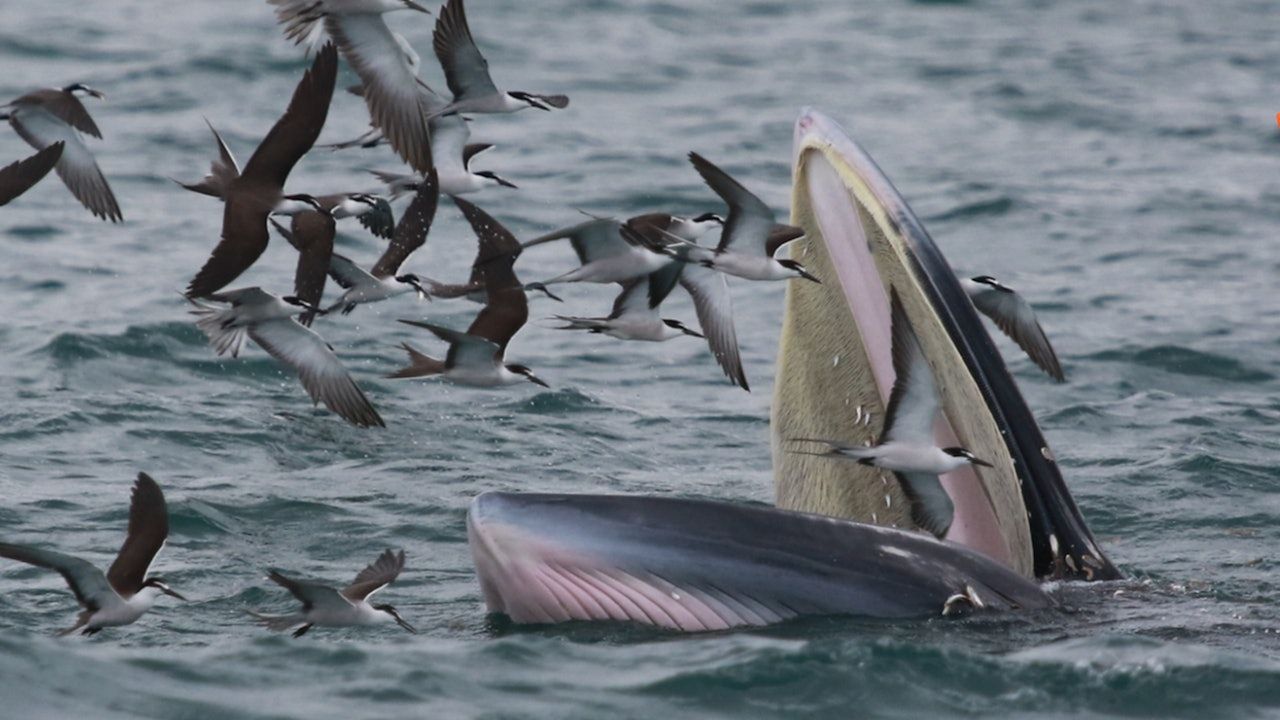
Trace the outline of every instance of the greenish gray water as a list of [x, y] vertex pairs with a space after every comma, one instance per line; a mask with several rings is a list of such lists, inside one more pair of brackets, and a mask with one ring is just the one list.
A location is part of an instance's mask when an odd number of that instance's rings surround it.
[[[49, 637], [72, 620], [74, 603], [56, 574], [0, 565], [0, 716], [165, 718], [763, 716], [1258, 717], [1280, 714], [1280, 587], [1276, 579], [1280, 402], [1276, 227], [1280, 222], [1274, 80], [1280, 62], [1271, 3], [822, 2], [470, 2], [471, 21], [500, 82], [573, 96], [568, 111], [477, 119], [473, 131], [499, 147], [476, 160], [522, 186], [472, 197], [523, 237], [579, 219], [574, 207], [609, 214], [718, 209], [683, 155], [695, 149], [740, 175], [780, 210], [788, 201], [791, 122], [808, 103], [841, 120], [894, 180], [958, 270], [996, 274], [1036, 303], [1071, 378], [1054, 387], [1002, 337], [1000, 342], [1099, 540], [1132, 581], [1055, 588], [1068, 610], [1044, 615], [896, 624], [817, 619], [773, 629], [690, 637], [610, 625], [520, 631], [486, 619], [465, 543], [464, 508], [481, 490], [606, 491], [770, 501], [768, 406], [783, 287], [733, 284], [751, 395], [730, 387], [698, 341], [648, 346], [559, 333], [535, 322], [510, 349], [554, 386], [494, 392], [380, 380], [399, 360], [398, 342], [418, 338], [394, 319], [423, 314], [461, 327], [474, 305], [390, 301], [320, 325], [392, 427], [364, 433], [310, 407], [299, 386], [258, 349], [236, 363], [214, 359], [176, 295], [216, 242], [221, 208], [165, 179], [201, 175], [213, 151], [201, 115], [216, 123], [243, 160], [283, 107], [304, 62], [281, 37], [266, 2], [0, 2], [0, 96], [79, 80], [107, 91], [110, 102], [90, 104], [106, 139], [92, 144], [128, 219], [118, 228], [95, 221], [53, 180], [0, 211], [0, 537], [55, 545], [105, 564], [122, 536], [130, 479], [142, 468], [166, 487], [174, 531], [156, 569], [194, 602], [164, 604], [136, 625], [87, 640]], [[248, 624], [242, 608], [286, 609], [285, 593], [261, 579], [266, 564], [341, 582], [387, 545], [407, 549], [410, 569], [385, 595], [423, 633], [316, 631], [300, 642]], [[310, 155], [291, 178], [291, 187], [315, 193], [368, 188], [360, 167], [396, 167], [388, 153]], [[451, 280], [464, 275], [474, 240], [448, 204], [414, 269]], [[294, 253], [277, 241], [243, 282], [287, 290]], [[357, 99], [339, 96], [324, 137], [333, 141], [360, 133], [367, 119]], [[429, 56], [429, 20], [398, 14], [393, 22], [424, 55], [428, 82], [443, 85]], [[549, 277], [571, 262], [564, 248], [532, 252], [520, 262], [525, 278]], [[566, 292], [574, 312], [606, 311], [613, 290], [579, 287]], [[379, 244], [348, 227], [341, 248], [367, 262]], [[7, 129], [0, 138], [3, 163], [30, 151]], [[692, 319], [687, 301], [675, 301], [669, 314]], [[562, 310], [536, 300], [535, 319]]]

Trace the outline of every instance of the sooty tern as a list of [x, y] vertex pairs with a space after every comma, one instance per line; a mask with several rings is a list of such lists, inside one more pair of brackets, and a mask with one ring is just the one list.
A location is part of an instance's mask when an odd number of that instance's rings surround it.
[[59, 141], [22, 160], [16, 161], [0, 169], [0, 207], [21, 195], [45, 177], [59, 160], [65, 147], [65, 142]]
[[1020, 295], [991, 276], [984, 275], [961, 279], [961, 284], [976, 308], [992, 319], [1003, 332], [1017, 343], [1044, 372], [1059, 382], [1065, 381], [1065, 376], [1058, 358], [1029, 303]]
[[505, 363], [505, 352], [510, 340], [526, 323], [528, 316], [526, 289], [515, 276], [513, 265], [521, 250], [520, 244], [508, 230], [481, 209], [460, 198], [452, 198], [470, 222], [481, 243], [481, 250], [477, 265], [481, 267], [487, 303], [465, 333], [429, 323], [407, 320], [401, 322], [426, 329], [451, 345], [444, 361], [427, 356], [406, 343], [401, 345], [409, 354], [410, 364], [387, 377], [400, 378], [440, 376], [454, 383], [482, 387], [496, 387], [528, 381], [544, 387], [549, 387], [525, 365]]
[[278, 21], [285, 26], [285, 35], [297, 43], [316, 43], [321, 34], [321, 27], [336, 43], [343, 56], [359, 76], [365, 89], [364, 96], [373, 125], [381, 130], [397, 153], [416, 170], [426, 173], [432, 167], [427, 116], [430, 110], [421, 92], [417, 76], [418, 58], [403, 36], [390, 30], [382, 16], [392, 11], [409, 10], [430, 14], [426, 8], [412, 0], [267, 0], [276, 7]]
[[312, 330], [301, 325], [292, 317], [302, 311], [323, 312], [295, 297], [278, 298], [256, 286], [210, 295], [209, 299], [230, 304], [230, 308], [218, 308], [187, 297], [195, 307], [192, 314], [197, 316], [196, 324], [205, 334], [218, 355], [238, 356], [248, 338], [252, 339], [278, 361], [296, 371], [304, 387], [314, 402], [321, 403], [353, 425], [360, 427], [386, 426], [381, 418], [327, 343]]
[[209, 259], [188, 286], [187, 295], [191, 297], [207, 296], [226, 286], [251, 266], [266, 248], [269, 240], [267, 221], [270, 214], [294, 214], [311, 210], [327, 212], [314, 197], [307, 195], [284, 195], [284, 185], [291, 170], [310, 149], [321, 131], [327, 116], [337, 73], [337, 54], [332, 44], [326, 44], [297, 86], [285, 113], [275, 124], [253, 154], [242, 172], [233, 177], [226, 171], [234, 167], [234, 161], [219, 138], [222, 170], [216, 164], [212, 176], [222, 174], [221, 195], [225, 201], [221, 239]]
[[416, 635], [416, 629], [401, 617], [393, 606], [386, 604], [372, 604], [368, 601], [373, 595], [394, 582], [402, 571], [405, 563], [405, 554], [403, 550], [397, 554], [388, 549], [358, 574], [351, 584], [340, 590], [327, 584], [290, 578], [275, 570], [269, 571], [268, 578], [286, 589], [303, 604], [301, 612], [287, 615], [267, 615], [252, 611], [248, 612], [270, 630], [281, 631], [300, 625], [292, 634], [295, 638], [302, 636], [314, 626], [333, 627], [368, 626], [393, 623]]
[[954, 505], [937, 476], [967, 465], [992, 466], [963, 447], [939, 448], [934, 441], [934, 422], [940, 406], [935, 381], [896, 290], [891, 290], [892, 354], [895, 379], [886, 409], [883, 428], [878, 443], [869, 447], [847, 445], [836, 441], [816, 439], [793, 439], [792, 442], [815, 442], [827, 445], [828, 449], [822, 453], [796, 452], [853, 461], [893, 472], [910, 503], [913, 521], [921, 528], [940, 538], [945, 537], [954, 516]]
[[365, 272], [347, 258], [335, 254], [330, 261], [329, 274], [340, 285], [347, 290], [327, 311], [339, 309], [347, 315], [359, 304], [376, 302], [414, 291], [423, 297], [430, 297], [416, 274], [398, 274], [401, 266], [409, 256], [425, 243], [437, 209], [439, 193], [434, 169], [419, 187], [412, 202], [402, 215], [387, 249], [369, 272]]
[[722, 272], [751, 280], [780, 280], [799, 278], [820, 282], [795, 260], [773, 257], [782, 246], [801, 237], [804, 231], [797, 227], [776, 223], [773, 211], [761, 200], [725, 172], [696, 153], [689, 153], [690, 160], [703, 179], [729, 205], [729, 213], [722, 230], [719, 244], [714, 250], [689, 244], [675, 244], [668, 249], [674, 255], [688, 262], [698, 262]]
[[65, 635], [81, 630], [86, 635], [92, 635], [104, 628], [131, 624], [149, 610], [161, 593], [186, 601], [185, 597], [169, 588], [161, 578], [147, 575], [153, 560], [163, 547], [169, 531], [168, 512], [163, 494], [157, 483], [145, 473], [139, 473], [133, 488], [126, 539], [106, 575], [88, 561], [69, 555], [28, 546], [0, 543], [0, 556], [56, 571], [61, 574], [84, 609], [73, 626], [58, 634]]
[[433, 116], [454, 112], [465, 113], [511, 113], [531, 107], [546, 110], [553, 108], [562, 109], [568, 106], [570, 100], [564, 95], [544, 95], [520, 91], [502, 91], [497, 88], [489, 73], [488, 63], [476, 45], [468, 25], [463, 0], [447, 0], [437, 19], [433, 36], [433, 47], [445, 74], [448, 86], [454, 97], [451, 103], [432, 112]]
[[123, 217], [115, 197], [92, 154], [81, 138], [80, 132], [101, 140], [101, 133], [76, 93], [104, 99], [104, 94], [83, 84], [77, 83], [61, 88], [46, 88], [29, 92], [0, 107], [0, 119], [6, 119], [23, 140], [39, 151], [58, 143], [65, 146], [55, 166], [56, 172], [75, 197], [97, 217], [114, 222], [122, 221]]

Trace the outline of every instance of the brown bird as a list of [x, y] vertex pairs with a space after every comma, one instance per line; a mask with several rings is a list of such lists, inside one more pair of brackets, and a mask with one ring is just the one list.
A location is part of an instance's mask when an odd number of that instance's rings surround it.
[[65, 141], [59, 141], [47, 147], [26, 159], [14, 162], [0, 170], [0, 207], [21, 195], [41, 180], [53, 168], [60, 158], [65, 146]]
[[60, 141], [65, 146], [56, 166], [56, 172], [75, 197], [97, 217], [114, 222], [123, 220], [116, 198], [88, 148], [81, 139], [80, 132], [101, 139], [101, 132], [75, 93], [81, 92], [99, 99], [106, 97], [101, 92], [79, 83], [60, 88], [48, 88], [32, 91], [1, 107], [0, 119], [7, 119], [21, 138], [40, 151]]
[[[190, 283], [187, 292], [188, 297], [208, 296], [234, 280], [254, 263], [266, 248], [269, 238], [267, 219], [272, 214], [294, 214], [311, 210], [325, 211], [314, 197], [307, 195], [285, 195], [283, 188], [289, 174], [298, 161], [311, 149], [325, 123], [336, 80], [337, 52], [332, 44], [326, 44], [298, 85], [284, 114], [275, 124], [250, 158], [243, 172], [234, 177], [226, 177], [222, 192], [225, 202], [221, 240], [204, 266]], [[224, 165], [230, 153], [224, 153]]]
[[392, 378], [424, 377], [438, 375], [454, 383], [480, 387], [498, 387], [526, 381], [549, 387], [525, 365], [505, 363], [505, 351], [511, 339], [528, 321], [528, 305], [524, 287], [516, 277], [513, 266], [522, 248], [517, 240], [507, 229], [478, 207], [460, 198], [452, 199], [470, 223], [482, 244], [476, 265], [481, 267], [488, 302], [465, 333], [429, 323], [407, 320], [401, 322], [426, 329], [451, 345], [444, 361], [427, 356], [406, 343], [401, 346], [409, 353], [410, 365], [388, 376]]

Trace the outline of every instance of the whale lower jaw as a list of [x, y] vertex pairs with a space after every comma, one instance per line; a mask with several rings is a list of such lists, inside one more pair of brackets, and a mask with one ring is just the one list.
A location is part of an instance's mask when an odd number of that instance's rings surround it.
[[804, 615], [842, 615], [897, 619], [934, 617], [959, 611], [1051, 607], [1056, 603], [1035, 584], [975, 551], [915, 533], [771, 508], [696, 500], [622, 496], [516, 494], [490, 492], [475, 498], [468, 513], [468, 539], [488, 610], [521, 623], [542, 624], [581, 620], [629, 621], [681, 631], [706, 631], [771, 624]]

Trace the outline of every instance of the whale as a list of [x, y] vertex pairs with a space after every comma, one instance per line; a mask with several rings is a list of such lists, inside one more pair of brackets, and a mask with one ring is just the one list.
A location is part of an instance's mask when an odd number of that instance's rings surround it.
[[[472, 500], [467, 516], [468, 540], [486, 608], [520, 625], [583, 621], [627, 621], [687, 632], [767, 625], [803, 616], [838, 615], [899, 620], [988, 612], [1032, 611], [1056, 606], [1045, 580], [1116, 580], [1122, 574], [1098, 546], [1028, 405], [950, 265], [898, 191], [871, 158], [833, 119], [807, 107], [795, 122], [791, 222], [805, 231], [789, 250], [821, 283], [790, 283], [786, 293], [770, 422], [775, 505], [706, 499], [583, 494], [483, 493]], [[898, 294], [938, 385], [940, 409], [934, 430], [939, 447], [962, 445], [991, 463], [991, 467], [966, 467], [940, 477], [956, 509], [948, 534], [940, 540], [913, 526], [908, 500], [893, 475], [868, 466], [788, 451], [789, 439], [819, 437], [850, 444], [872, 443], [880, 432], [893, 379], [889, 293]]]

